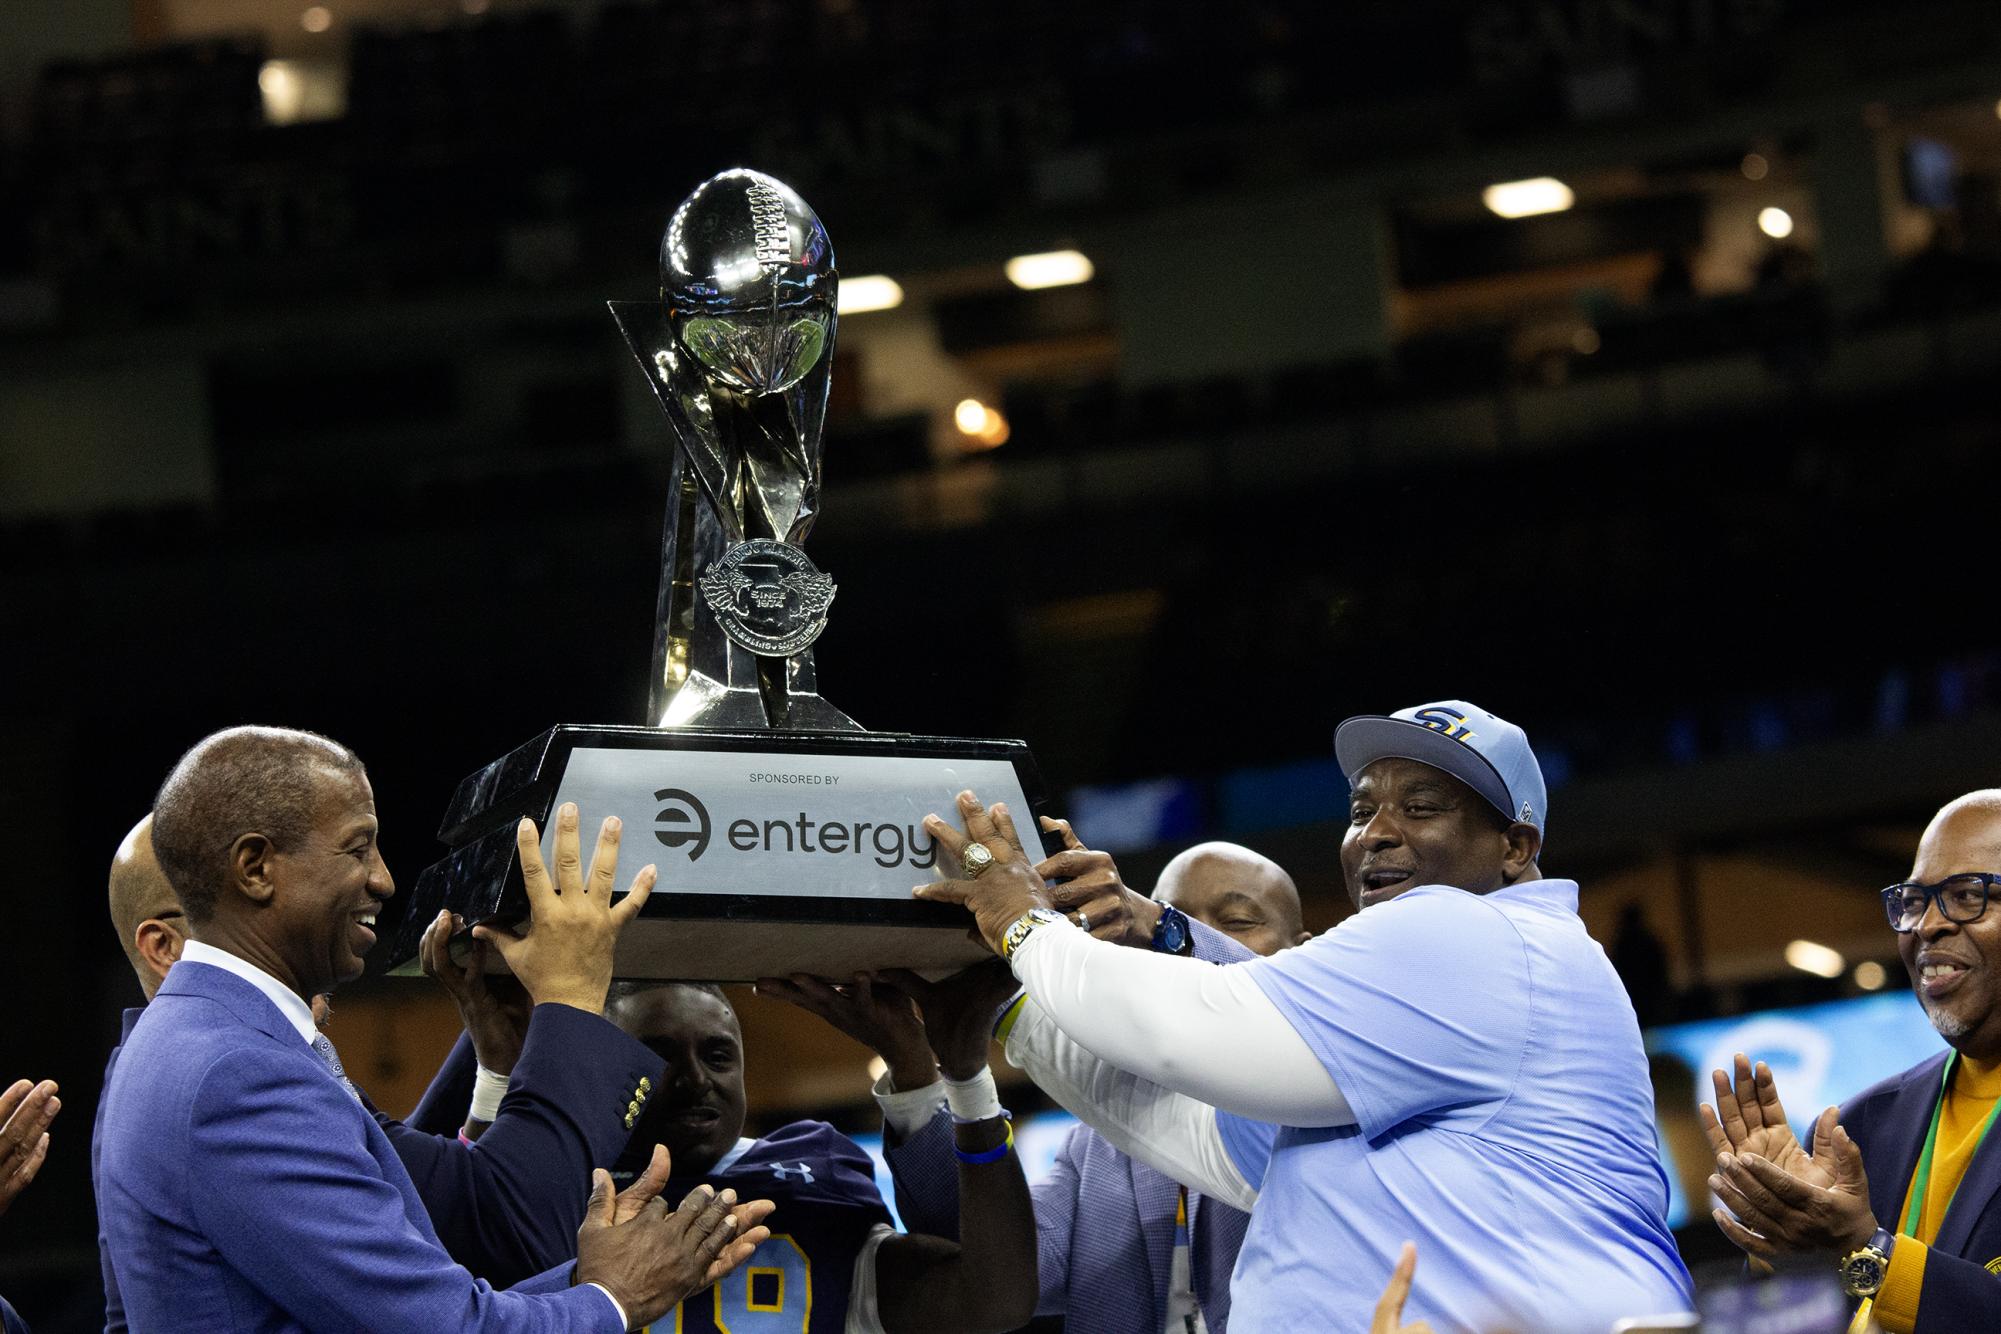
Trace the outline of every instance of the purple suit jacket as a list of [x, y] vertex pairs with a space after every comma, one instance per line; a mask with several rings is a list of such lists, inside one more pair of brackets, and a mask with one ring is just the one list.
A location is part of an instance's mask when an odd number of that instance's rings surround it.
[[[407, 1124], [390, 1118], [365, 1101], [364, 1106], [399, 1157], [426, 1209], [431, 1225], [453, 1259], [496, 1287], [506, 1288], [574, 1258], [592, 1168], [612, 1166], [631, 1134], [624, 1125], [629, 1102], [644, 1099], [637, 1081], [658, 1071], [658, 1056], [601, 1017], [561, 1005], [535, 1007], [524, 1046], [496, 1120], [472, 1149], [456, 1139], [470, 1096], [476, 1062], [468, 1036], [462, 1035]], [[121, 1334], [127, 1322], [102, 1215], [98, 1235], [106, 1302], [106, 1329]], [[100, 1165], [106, 1097], [99, 1099], [91, 1149], [93, 1191], [103, 1198]], [[120, 1047], [112, 1052], [104, 1077], [107, 1093], [121, 1053], [145, 1008], [125, 1010]]]
[[[1064, 1315], [1067, 1327], [1099, 1334], [1159, 1334], [1164, 1329], [1180, 1187], [1171, 1178], [1125, 1155], [1088, 1126], [1078, 1126], [1066, 1140], [1050, 1176], [1032, 1188], [1038, 1237], [1039, 1315]], [[957, 1173], [950, 1115], [943, 1110], [907, 1141], [897, 1142], [885, 1127], [885, 1156], [891, 1169], [899, 1212], [909, 1230], [958, 1237]], [[1195, 1291], [1211, 1334], [1227, 1334], [1231, 1275], [1248, 1226], [1249, 1214], [1189, 1192], [1190, 1268]], [[1193, 921], [1194, 957], [1222, 965], [1257, 957], [1231, 938]]]

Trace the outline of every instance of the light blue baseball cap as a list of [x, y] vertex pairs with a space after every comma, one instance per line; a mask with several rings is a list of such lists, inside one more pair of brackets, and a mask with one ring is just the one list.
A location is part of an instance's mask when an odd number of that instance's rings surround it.
[[1341, 723], [1333, 736], [1337, 761], [1352, 786], [1366, 766], [1383, 758], [1404, 758], [1434, 767], [1460, 779], [1509, 819], [1543, 830], [1547, 813], [1547, 794], [1541, 770], [1523, 729], [1467, 701], [1445, 700], [1405, 709], [1388, 716], [1356, 716]]

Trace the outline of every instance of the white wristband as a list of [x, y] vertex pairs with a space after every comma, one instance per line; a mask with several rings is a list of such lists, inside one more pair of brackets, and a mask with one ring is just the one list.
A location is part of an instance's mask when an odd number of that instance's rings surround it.
[[502, 1100], [509, 1086], [509, 1076], [494, 1073], [483, 1066], [476, 1066], [475, 1082], [468, 1113], [469, 1120], [491, 1124], [495, 1120]]
[[1002, 1115], [1004, 1110], [999, 1100], [996, 1086], [990, 1067], [983, 1066], [974, 1076], [962, 1081], [948, 1078], [944, 1080], [947, 1105], [955, 1122], [960, 1124], [986, 1120]]

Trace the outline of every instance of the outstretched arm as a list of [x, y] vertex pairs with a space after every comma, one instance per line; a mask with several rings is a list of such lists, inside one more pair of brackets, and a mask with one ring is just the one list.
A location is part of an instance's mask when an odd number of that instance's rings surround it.
[[1034, 1000], [1024, 1000], [1012, 1018], [1006, 1049], [1010, 1062], [1022, 1069], [1056, 1101], [1098, 1131], [1119, 1150], [1207, 1196], [1247, 1212], [1253, 1207], [1275, 1126], [1220, 1115], [1214, 1107], [1101, 1061], [1058, 1027]]
[[[1093, 938], [1061, 919], [1042, 923], [1022, 939], [1008, 960], [1029, 994], [1054, 1023], [1094, 1056], [1147, 1082], [1247, 1118], [1299, 1126], [1340, 1126], [1357, 1120], [1325, 1065], [1244, 967], [1218, 968], [1197, 960], [1122, 948]], [[962, 792], [957, 803], [965, 834], [932, 815], [925, 824], [944, 850], [962, 860], [975, 843], [991, 855], [974, 878], [936, 883], [918, 890], [919, 897], [962, 904], [974, 913], [981, 936], [1000, 953], [1007, 930], [1032, 909], [1049, 907], [1051, 899], [1038, 868], [1030, 864], [1005, 806], [988, 811], [971, 792]]]

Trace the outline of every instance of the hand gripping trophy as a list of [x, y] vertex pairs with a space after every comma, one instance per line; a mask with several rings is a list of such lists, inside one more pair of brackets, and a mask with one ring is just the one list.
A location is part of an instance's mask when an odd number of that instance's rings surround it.
[[611, 308], [677, 435], [665, 527], [648, 719], [655, 724], [851, 731], [857, 725], [818, 696], [810, 646], [823, 628], [836, 588], [800, 548], [819, 510], [821, 441], [836, 331], [837, 272], [828, 235], [814, 212], [788, 186], [760, 173], [738, 168], [708, 179], [675, 210], [661, 243], [661, 303], [611, 302]]
[[910, 885], [937, 876], [938, 849], [920, 823], [966, 786], [1009, 802], [1032, 830], [1043, 784], [1023, 742], [868, 732], [819, 696], [812, 651], [837, 589], [800, 548], [819, 511], [822, 433], [836, 328], [837, 271], [825, 227], [786, 184], [739, 168], [706, 180], [673, 212], [660, 246], [661, 301], [611, 301], [611, 311], [666, 414], [674, 436], [646, 726], [558, 725], [467, 777], [458, 787], [439, 832], [452, 851], [421, 874], [387, 960], [397, 971], [413, 971], [423, 928], [445, 907], [472, 923], [516, 924], [527, 912], [516, 856], [516, 822], [533, 817], [551, 842], [550, 812], [573, 800], [589, 821], [616, 814], [660, 869], [642, 914], [621, 934], [616, 969], [624, 977], [742, 980], [802, 971], [845, 977], [862, 968], [948, 969], [983, 957], [955, 908], [912, 900]]

